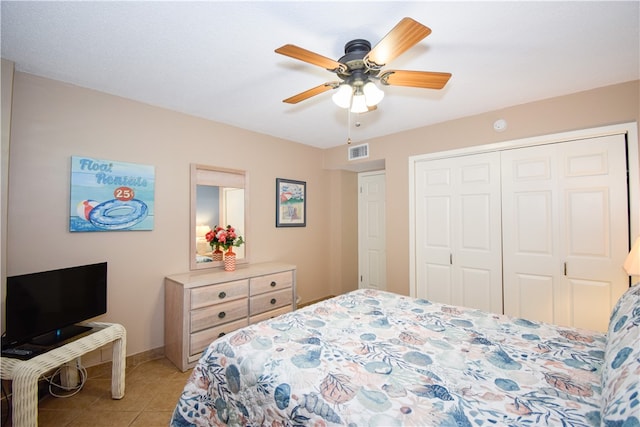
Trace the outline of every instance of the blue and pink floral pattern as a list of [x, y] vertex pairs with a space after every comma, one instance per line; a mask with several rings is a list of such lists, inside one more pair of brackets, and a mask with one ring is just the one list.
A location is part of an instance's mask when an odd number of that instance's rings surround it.
[[603, 426], [610, 427], [640, 427], [640, 285], [635, 285], [622, 296], [614, 308], [610, 320], [607, 337], [607, 346], [605, 352], [605, 361], [602, 374], [602, 400]]
[[[459, 307], [439, 304], [381, 291], [358, 290], [237, 331], [217, 340], [210, 345], [193, 371], [174, 412], [171, 426], [363, 426], [600, 426], [603, 420], [601, 376], [605, 355], [606, 335], [590, 331], [566, 328]], [[615, 361], [612, 369], [629, 369], [630, 375], [638, 375], [638, 360], [626, 368], [621, 366], [638, 352], [631, 351], [619, 367]], [[634, 321], [629, 311], [629, 317], [619, 328], [627, 328]], [[614, 379], [613, 389], [630, 386]], [[625, 403], [614, 399], [618, 415]], [[617, 378], [618, 373], [610, 371], [611, 378]]]

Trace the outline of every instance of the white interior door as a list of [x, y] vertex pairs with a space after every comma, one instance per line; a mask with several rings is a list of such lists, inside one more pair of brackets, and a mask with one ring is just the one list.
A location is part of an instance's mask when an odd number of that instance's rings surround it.
[[[231, 225], [235, 227], [238, 234], [244, 236], [245, 231], [244, 228], [244, 189], [240, 188], [223, 188], [223, 199], [221, 205], [223, 212], [222, 218], [224, 219], [222, 226]], [[234, 251], [239, 259], [245, 258], [245, 246], [243, 245], [238, 247], [234, 247]]]
[[629, 227], [627, 210], [626, 151], [624, 135], [614, 135], [599, 138], [502, 151], [503, 186], [504, 280], [505, 314], [558, 324], [605, 331], [611, 309], [619, 297], [628, 288], [628, 278], [621, 267], [628, 249]]
[[416, 296], [443, 303], [467, 306], [502, 313], [502, 289], [500, 215], [500, 170], [499, 153], [489, 153], [426, 161], [416, 164], [415, 182], [416, 238]]
[[358, 235], [359, 283], [359, 288], [368, 288], [382, 290], [386, 290], [386, 244], [385, 221], [385, 175], [383, 171], [378, 172], [362, 173], [358, 175]]

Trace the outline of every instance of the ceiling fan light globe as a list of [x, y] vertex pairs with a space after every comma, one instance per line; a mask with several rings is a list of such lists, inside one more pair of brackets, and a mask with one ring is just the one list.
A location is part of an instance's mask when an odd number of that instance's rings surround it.
[[347, 84], [341, 84], [338, 89], [337, 92], [332, 95], [332, 99], [336, 105], [340, 107], [345, 109], [350, 107], [353, 89]]
[[366, 106], [374, 106], [378, 104], [384, 97], [384, 92], [376, 86], [373, 82], [369, 81], [364, 85], [363, 90], [364, 95], [366, 99]]
[[368, 111], [368, 108], [366, 103], [366, 99], [364, 94], [360, 94], [353, 96], [353, 99], [351, 108], [351, 112], [354, 113], [364, 113]]

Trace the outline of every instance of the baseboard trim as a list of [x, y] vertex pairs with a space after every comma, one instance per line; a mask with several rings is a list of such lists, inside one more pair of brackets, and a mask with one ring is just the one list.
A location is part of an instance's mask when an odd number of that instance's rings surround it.
[[[143, 363], [153, 360], [163, 358], [165, 354], [164, 347], [160, 347], [132, 355], [126, 357], [126, 368], [129, 369], [133, 368]], [[103, 376], [111, 376], [112, 361], [107, 361], [92, 366], [86, 367], [87, 371], [88, 377], [93, 378]]]
[[298, 309], [311, 305], [312, 305], [319, 302], [335, 297], [335, 295], [330, 295], [325, 297], [308, 302], [299, 304], [297, 306]]

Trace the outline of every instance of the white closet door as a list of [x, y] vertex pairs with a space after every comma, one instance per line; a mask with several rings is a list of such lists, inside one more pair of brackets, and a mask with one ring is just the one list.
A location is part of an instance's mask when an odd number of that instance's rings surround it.
[[627, 252], [628, 232], [626, 167], [626, 152], [624, 136], [616, 135], [606, 137], [502, 151], [502, 174], [504, 277], [505, 314], [562, 325], [605, 331], [612, 306], [628, 286], [628, 279], [621, 267]]
[[416, 296], [444, 303], [472, 307], [494, 312], [502, 312], [501, 242], [500, 229], [501, 219], [499, 153], [481, 154], [420, 162], [416, 167]]
[[416, 165], [415, 180], [415, 206], [416, 212], [415, 216], [416, 268], [416, 290], [415, 295], [419, 298], [423, 298], [443, 303], [452, 304], [453, 300], [452, 269], [451, 258], [453, 250], [453, 240], [452, 209], [454, 194], [454, 186], [453, 179], [455, 164], [454, 159], [444, 159], [421, 162]]

